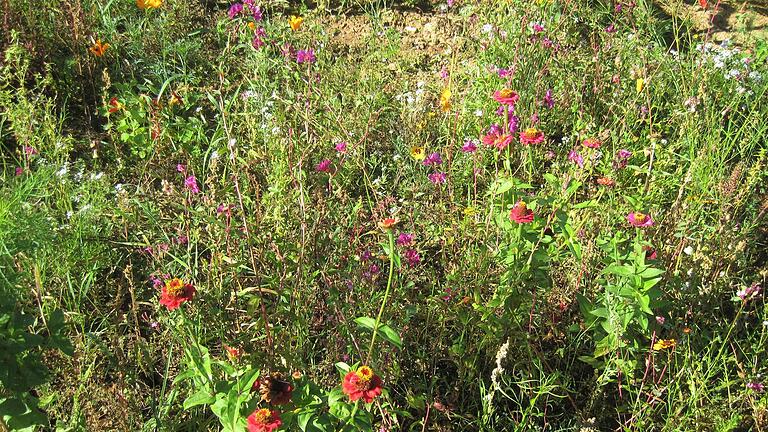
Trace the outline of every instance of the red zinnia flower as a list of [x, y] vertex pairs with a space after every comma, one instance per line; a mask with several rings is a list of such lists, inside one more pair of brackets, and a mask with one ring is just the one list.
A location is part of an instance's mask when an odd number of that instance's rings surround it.
[[386, 218], [384, 219], [378, 223], [378, 225], [382, 230], [387, 231], [391, 230], [399, 221], [397, 218]]
[[632, 212], [627, 215], [627, 219], [630, 224], [635, 227], [648, 227], [653, 225], [654, 221], [650, 215], [639, 212]]
[[375, 397], [382, 393], [382, 381], [379, 376], [375, 375], [372, 369], [367, 366], [362, 366], [356, 371], [350, 371], [345, 376], [342, 385], [342, 389], [345, 394], [349, 396], [350, 401], [355, 401], [361, 398], [367, 403], [371, 403]]
[[544, 141], [544, 133], [536, 128], [535, 127], [526, 129], [520, 133], [520, 142], [524, 145], [530, 145], [539, 144]]
[[594, 138], [587, 138], [582, 143], [584, 147], [596, 149], [600, 147], [602, 144], [602, 142]]
[[227, 345], [223, 345], [223, 347], [226, 351], [229, 357], [234, 360], [238, 359], [242, 354], [242, 350], [239, 349], [234, 347], [231, 347]]
[[496, 91], [493, 95], [493, 99], [500, 103], [504, 105], [514, 105], [519, 99], [519, 95], [514, 91], [505, 87], [504, 89]]
[[521, 200], [516, 203], [513, 207], [510, 212], [509, 217], [512, 222], [519, 223], [531, 223], [534, 218], [534, 214], [532, 210], [528, 209], [526, 203]]
[[511, 144], [513, 137], [512, 135], [499, 133], [495, 132], [491, 132], [483, 137], [482, 141], [485, 145], [490, 146], [496, 147], [497, 149], [502, 150]]
[[164, 286], [162, 287], [161, 296], [159, 303], [171, 311], [176, 309], [183, 303], [192, 299], [196, 291], [193, 285], [188, 283], [185, 284], [180, 278], [174, 278], [173, 279], [166, 281]]
[[271, 432], [277, 430], [283, 424], [277, 411], [270, 410], [266, 408], [262, 408], [253, 412], [247, 419], [249, 432]]

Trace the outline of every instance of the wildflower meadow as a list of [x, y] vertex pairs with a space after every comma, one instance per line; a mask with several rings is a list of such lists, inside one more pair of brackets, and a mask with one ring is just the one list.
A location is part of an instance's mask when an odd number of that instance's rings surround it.
[[768, 431], [768, 21], [768, 4], [763, 0], [492, 0], [1, 0], [0, 5], [0, 431], [430, 432], [434, 431]]

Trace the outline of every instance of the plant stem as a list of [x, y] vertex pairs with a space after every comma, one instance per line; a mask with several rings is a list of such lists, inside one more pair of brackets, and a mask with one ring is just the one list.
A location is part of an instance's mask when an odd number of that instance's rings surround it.
[[378, 329], [384, 309], [388, 299], [392, 283], [394, 272], [394, 231], [390, 229], [386, 232], [388, 233], [389, 247], [389, 272], [386, 290], [376, 319], [374, 324], [372, 337], [368, 353], [367, 352], [366, 364], [370, 363], [371, 356], [376, 338]]

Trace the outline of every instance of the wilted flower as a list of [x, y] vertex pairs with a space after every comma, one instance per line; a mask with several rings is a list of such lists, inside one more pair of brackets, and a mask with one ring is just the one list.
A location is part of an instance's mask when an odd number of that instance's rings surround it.
[[382, 381], [379, 376], [375, 375], [373, 370], [367, 366], [362, 366], [355, 371], [351, 371], [346, 374], [342, 383], [342, 389], [344, 393], [349, 396], [350, 401], [355, 401], [362, 398], [367, 403], [371, 403], [375, 397], [382, 393]]
[[429, 180], [434, 184], [442, 184], [446, 183], [447, 179], [447, 174], [444, 172], [435, 172], [428, 175]]
[[301, 26], [303, 24], [304, 18], [299, 16], [291, 16], [288, 20], [289, 25], [292, 31], [297, 31]]
[[164, 286], [162, 288], [159, 303], [171, 311], [176, 309], [183, 303], [192, 299], [196, 291], [193, 285], [189, 283], [184, 283], [180, 278], [174, 278], [165, 282]]
[[293, 387], [289, 382], [285, 381], [280, 373], [273, 373], [268, 376], [258, 379], [253, 385], [251, 391], [254, 392], [258, 392], [261, 396], [261, 400], [276, 405], [281, 405], [290, 403], [292, 395]]
[[383, 230], [387, 232], [393, 229], [395, 225], [399, 222], [399, 218], [386, 218], [378, 222], [378, 226]]
[[615, 185], [616, 184], [614, 180], [608, 177], [601, 177], [597, 179], [597, 183], [602, 186], [611, 187]]
[[198, 184], [194, 175], [188, 176], [185, 180], [184, 184], [186, 189], [190, 191], [192, 194], [196, 194], [200, 192], [200, 190]]
[[263, 408], [253, 412], [252, 414], [248, 416], [247, 421], [248, 432], [272, 432], [280, 428], [282, 422], [279, 413], [276, 411], [265, 408]]
[[533, 126], [532, 128], [528, 128], [520, 133], [520, 142], [524, 145], [533, 145], [542, 143], [544, 140], [544, 133]]
[[632, 226], [637, 227], [648, 227], [653, 225], [654, 221], [650, 215], [639, 212], [631, 212], [626, 217], [628, 221]]
[[624, 149], [622, 149], [617, 152], [616, 157], [614, 161], [614, 168], [619, 169], [626, 167], [629, 159], [632, 155], [631, 151]]

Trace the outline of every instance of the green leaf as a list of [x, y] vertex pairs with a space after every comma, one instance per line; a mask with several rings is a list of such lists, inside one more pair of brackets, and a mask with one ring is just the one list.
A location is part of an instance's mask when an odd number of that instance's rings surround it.
[[188, 410], [193, 407], [201, 405], [209, 405], [216, 401], [214, 397], [207, 389], [201, 389], [201, 390], [193, 394], [186, 399], [183, 403], [183, 409]]
[[[380, 323], [377, 329], [377, 332], [381, 337], [399, 348], [402, 348], [402, 342], [400, 337], [398, 333], [388, 325]], [[359, 317], [354, 320], [358, 325], [369, 330], [373, 331], [375, 324], [375, 319], [368, 317]]]

